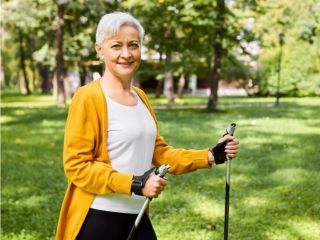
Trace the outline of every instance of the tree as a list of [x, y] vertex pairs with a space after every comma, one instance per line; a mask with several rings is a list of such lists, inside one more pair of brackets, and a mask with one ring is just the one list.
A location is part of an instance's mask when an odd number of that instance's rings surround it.
[[139, 1], [133, 0], [129, 0], [122, 5], [127, 8], [131, 11], [133, 15], [139, 19], [146, 32], [146, 41], [145, 45], [147, 46], [149, 52], [148, 54], [150, 57], [152, 53], [157, 52], [161, 56], [161, 60], [163, 54], [165, 55], [164, 59], [165, 63], [164, 65], [160, 59], [158, 66], [163, 72], [156, 77], [160, 80], [164, 79], [165, 89], [166, 94], [169, 102], [174, 102], [174, 86], [172, 68], [172, 58], [174, 38], [175, 34], [174, 29], [172, 26], [173, 22], [174, 22], [172, 18], [174, 13], [172, 13], [167, 9], [166, 2], [162, 1], [159, 1], [155, 3], [152, 1], [147, 1], [143, 4]]
[[23, 39], [23, 35], [21, 29], [19, 29], [19, 45], [21, 68], [24, 77], [25, 83], [26, 94], [30, 94], [31, 93], [29, 89], [29, 83], [26, 71], [25, 60], [25, 55]]
[[[25, 67], [24, 79], [28, 79], [28, 72], [32, 73], [31, 78], [33, 85], [27, 84], [34, 88], [40, 85], [37, 78], [38, 78], [35, 69], [38, 67], [40, 79], [42, 79], [41, 84], [43, 86], [47, 86], [45, 93], [50, 91], [48, 84], [45, 83], [49, 81], [49, 71], [52, 71], [54, 67], [53, 36], [52, 32], [54, 28], [52, 20], [56, 11], [53, 7], [53, 2], [49, 0], [35, 1], [28, 1], [14, 0], [10, 1], [7, 1], [3, 3], [4, 28], [7, 34], [10, 38], [10, 46], [17, 42], [20, 44], [22, 42], [23, 55], [19, 54], [19, 59], [24, 58], [20, 65]], [[11, 54], [10, 56], [12, 58], [10, 65], [16, 60], [16, 56]], [[3, 50], [6, 51], [12, 51], [12, 48]]]
[[[16, 7], [22, 9], [26, 9], [27, 4], [17, 0], [9, 2], [7, 1], [3, 3], [3, 7], [4, 27], [4, 31], [9, 33], [10, 39], [18, 43], [19, 49], [16, 56], [14, 55], [10, 57], [18, 57], [20, 68], [23, 74], [23, 78], [25, 83], [26, 94], [30, 94], [29, 84], [26, 66], [26, 61], [28, 58], [28, 51], [25, 47], [27, 44], [29, 35], [28, 34], [28, 30], [30, 29], [27, 25], [24, 19], [15, 11]], [[6, 64], [4, 64], [4, 71], [7, 71], [8, 68]], [[7, 42], [4, 42], [4, 45], [7, 45]], [[5, 73], [5, 76], [9, 75]], [[17, 78], [20, 76], [17, 74]], [[11, 48], [8, 49], [12, 50]]]
[[101, 72], [103, 67], [95, 66], [92, 64], [99, 61], [94, 47], [95, 41], [95, 33], [98, 23], [102, 16], [113, 11], [118, 8], [119, 3], [115, 0], [86, 0], [85, 4], [80, 0], [77, 1], [71, 1], [66, 4], [65, 12], [66, 18], [65, 17], [64, 48], [64, 52], [69, 52], [65, 57], [65, 68], [68, 69], [74, 68], [78, 70], [81, 81], [81, 85], [84, 85], [86, 76], [90, 70], [96, 70], [100, 68]]
[[214, 43], [213, 41], [214, 50], [212, 58], [212, 66], [211, 64], [212, 72], [210, 78], [210, 93], [208, 105], [208, 109], [212, 109], [213, 111], [217, 111], [218, 97], [218, 85], [221, 69], [221, 63], [223, 51], [223, 46], [222, 46], [224, 38], [224, 35], [226, 30], [224, 26], [225, 15], [226, 13], [226, 8], [224, 0], [216, 0], [216, 4], [215, 11], [216, 15], [215, 22], [215, 29], [213, 34], [214, 36]]
[[[3, 3], [4, 27], [6, 34], [11, 46], [18, 45], [18, 49], [25, 50], [23, 55], [17, 51], [19, 59], [23, 56], [24, 60], [19, 63], [26, 68], [26, 80], [30, 71], [37, 77], [35, 69], [38, 68], [41, 85], [44, 93], [50, 92], [50, 80], [56, 71], [59, 81], [59, 105], [63, 106], [63, 88], [63, 80], [66, 81], [65, 74], [70, 69], [76, 69], [80, 70], [82, 80], [85, 79], [86, 70], [93, 66], [91, 64], [96, 57], [94, 46], [95, 40], [95, 32], [98, 22], [103, 15], [114, 10], [109, 7], [118, 5], [118, 1], [102, 0], [97, 1], [91, 0], [87, 0], [85, 5], [82, 0], [73, 1], [65, 0], [49, 1], [51, 0], [35, 0], [31, 1], [11, 0]], [[13, 77], [13, 62], [16, 62], [17, 57], [11, 54], [14, 52], [7, 48], [2, 50], [2, 54], [9, 56], [11, 61], [7, 61], [3, 63], [4, 69], [4, 75]], [[22, 37], [22, 49], [21, 47], [19, 35], [17, 30], [21, 29]]]
[[56, 38], [55, 46], [56, 60], [57, 83], [58, 94], [57, 95], [57, 106], [60, 107], [64, 107], [66, 106], [65, 101], [64, 80], [64, 68], [63, 47], [63, 38], [64, 18], [64, 5], [58, 3], [57, 6], [58, 8], [56, 18], [57, 27]]
[[255, 0], [232, 1], [216, 0], [213, 7], [214, 11], [214, 28], [210, 29], [213, 35], [213, 51], [211, 64], [210, 87], [211, 91], [208, 103], [208, 109], [214, 112], [218, 110], [218, 83], [222, 76], [227, 81], [252, 78], [257, 74], [253, 74], [252, 68], [249, 63], [256, 58], [247, 49], [248, 43], [257, 42], [252, 31], [252, 27], [250, 23], [253, 19], [257, 4]]
[[[203, 32], [205, 28], [202, 20], [195, 18], [201, 13], [194, 10], [193, 6], [195, 1], [180, 1], [176, 0], [170, 1], [145, 1], [144, 4], [136, 0], [131, 0], [124, 2], [124, 6], [129, 9], [132, 14], [140, 20], [146, 31], [145, 44], [148, 49], [149, 62], [153, 62], [158, 61], [157, 65], [157, 69], [150, 69], [156, 73], [156, 77], [159, 81], [159, 87], [164, 78], [165, 90], [169, 102], [174, 102], [174, 85], [173, 78], [176, 76], [183, 76], [183, 74], [193, 73], [197, 71], [204, 73], [207, 69], [201, 64], [207, 60], [204, 56], [207, 51], [205, 37]], [[159, 55], [158, 60], [153, 59], [153, 55]], [[201, 6], [201, 10], [206, 11], [205, 6]]]
[[316, 95], [320, 95], [320, 8], [319, 1], [315, 0], [297, 0], [294, 4], [284, 0], [274, 1], [276, 0], [261, 1], [259, 12], [257, 10], [256, 20], [253, 30], [256, 34], [260, 36], [261, 48], [259, 59], [260, 60], [261, 76], [262, 77], [260, 87], [261, 94], [266, 95], [272, 95], [276, 92], [278, 77], [278, 68], [277, 64], [279, 56], [279, 33], [285, 33], [281, 66], [281, 72], [280, 91], [282, 95], [299, 96]]
[[[183, 82], [183, 76], [189, 74], [196, 73], [206, 77], [211, 70], [211, 93], [208, 103], [208, 108], [214, 111], [217, 111], [217, 98], [218, 82], [220, 78], [220, 74], [227, 70], [221, 68], [222, 56], [228, 57], [232, 58], [236, 48], [241, 48], [240, 41], [237, 37], [242, 30], [244, 36], [248, 33], [243, 30], [242, 22], [237, 24], [237, 21], [248, 16], [235, 15], [231, 10], [232, 1], [227, 6], [224, 0], [209, 1], [203, 0], [177, 1], [179, 0], [164, 1], [160, 0], [156, 2], [149, 0], [142, 3], [136, 0], [130, 0], [125, 2], [125, 6], [139, 19], [146, 30], [146, 45], [151, 56], [155, 51], [161, 56], [164, 54], [166, 64], [161, 67], [163, 72], [157, 76], [158, 79], [165, 78], [168, 83], [166, 86], [171, 88], [168, 95], [169, 102], [172, 101], [172, 76], [180, 76], [181, 82]], [[226, 64], [232, 61], [225, 61]], [[243, 54], [248, 54], [245, 50]]]

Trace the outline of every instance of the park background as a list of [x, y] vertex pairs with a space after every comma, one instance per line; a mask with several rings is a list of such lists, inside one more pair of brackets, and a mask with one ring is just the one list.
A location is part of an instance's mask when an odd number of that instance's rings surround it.
[[[169, 144], [175, 147], [200, 149], [213, 146], [225, 131], [226, 126], [232, 122], [237, 123], [236, 136], [240, 141], [241, 148], [237, 159], [232, 162], [231, 179], [229, 239], [320, 239], [320, 156], [320, 110], [320, 0], [238, 0], [171, 0], [119, 1], [109, 0], [66, 0], [62, 1], [36, 0], [1, 1], [1, 228], [1, 239], [53, 239], [67, 183], [62, 164], [62, 153], [64, 128], [72, 95], [77, 87], [95, 79], [103, 73], [103, 65], [99, 61], [94, 49], [96, 26], [104, 14], [116, 11], [129, 12], [139, 20], [146, 31], [144, 42], [142, 62], [133, 80], [133, 85], [139, 86], [146, 91], [157, 116], [161, 133]], [[203, 170], [180, 176], [168, 176], [169, 186], [163, 194], [151, 204], [151, 218], [159, 239], [223, 239], [225, 172], [225, 165], [219, 165], [210, 170]]]

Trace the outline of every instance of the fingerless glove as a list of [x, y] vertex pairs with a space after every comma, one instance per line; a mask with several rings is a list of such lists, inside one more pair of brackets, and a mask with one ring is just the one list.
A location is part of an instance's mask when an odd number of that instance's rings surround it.
[[145, 185], [145, 184], [148, 179], [150, 175], [156, 168], [154, 167], [144, 173], [142, 176], [134, 176], [132, 180], [131, 187], [131, 192], [137, 195], [143, 196], [142, 189]]
[[215, 161], [216, 165], [221, 164], [225, 162], [226, 158], [225, 148], [227, 144], [227, 141], [221, 143], [219, 143], [209, 151], [213, 154]]

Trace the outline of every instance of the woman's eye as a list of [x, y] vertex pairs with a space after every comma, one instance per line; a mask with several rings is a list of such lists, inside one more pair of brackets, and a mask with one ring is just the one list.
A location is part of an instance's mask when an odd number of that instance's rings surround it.
[[135, 44], [131, 44], [130, 46], [135, 48], [139, 48], [139, 45], [134, 43]]
[[122, 46], [118, 44], [114, 44], [116, 45], [112, 45], [112, 48], [120, 48]]

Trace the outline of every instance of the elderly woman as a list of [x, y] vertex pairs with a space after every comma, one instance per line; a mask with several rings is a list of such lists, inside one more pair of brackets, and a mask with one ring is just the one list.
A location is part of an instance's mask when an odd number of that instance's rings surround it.
[[[131, 86], [131, 80], [141, 61], [141, 45], [144, 34], [144, 30], [138, 21], [128, 14], [116, 12], [104, 16], [99, 23], [97, 31], [95, 48], [101, 60], [105, 62], [105, 73], [100, 79], [78, 89], [74, 96], [70, 107], [65, 131], [64, 152], [64, 168], [69, 183], [62, 207], [57, 232], [56, 239], [68, 239], [87, 240], [112, 239], [119, 240], [127, 238], [146, 197], [155, 198], [162, 192], [167, 184], [165, 179], [159, 177], [152, 173], [143, 179], [142, 187], [134, 186], [133, 182], [141, 180], [141, 176], [150, 169], [151, 165], [158, 167], [163, 164], [170, 164], [169, 173], [177, 175], [191, 172], [198, 169], [211, 168], [213, 163], [217, 162], [217, 156], [209, 148], [201, 150], [193, 150], [175, 149], [166, 144], [160, 134], [156, 117], [143, 90]], [[145, 214], [133, 239], [157, 239], [148, 215]], [[219, 142], [231, 141], [221, 150], [231, 157], [236, 157], [239, 141], [226, 134]]]

